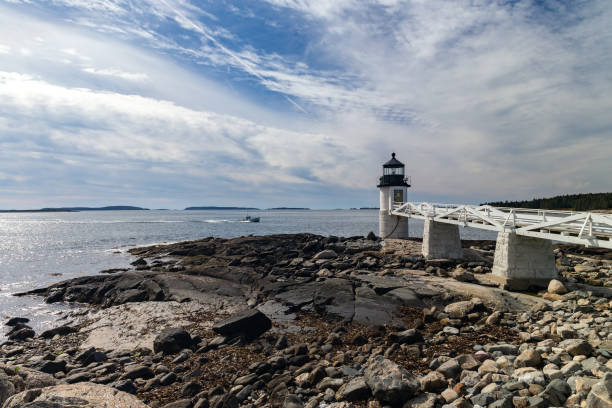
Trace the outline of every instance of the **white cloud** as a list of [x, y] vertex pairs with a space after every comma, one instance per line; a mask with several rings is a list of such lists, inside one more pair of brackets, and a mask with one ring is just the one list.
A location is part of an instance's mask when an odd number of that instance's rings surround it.
[[[246, 177], [253, 183], [312, 183], [309, 179], [291, 174], [293, 168], [311, 168], [315, 174], [321, 168], [337, 167], [334, 140], [321, 134], [302, 133], [264, 126], [236, 117], [184, 108], [173, 103], [139, 96], [93, 91], [89, 89], [60, 87], [22, 74], [0, 72], [0, 111], [8, 116], [2, 130], [21, 134], [21, 144], [27, 141], [39, 146], [52, 146], [52, 151], [69, 156], [62, 162], [68, 163], [71, 155], [92, 155], [98, 159], [121, 160], [156, 163], [180, 163], [181, 171], [193, 172], [204, 171], [242, 179]], [[342, 183], [342, 179], [332, 179], [327, 181]], [[323, 145], [328, 145], [330, 149], [320, 150]], [[51, 128], [49, 136], [44, 130]]]
[[6, 45], [0, 44], [0, 54], [9, 54], [11, 51], [11, 47], [10, 47]]
[[104, 69], [88, 68], [84, 68], [83, 71], [91, 74], [105, 76], [116, 77], [122, 79], [133, 81], [144, 81], [148, 79], [148, 75], [145, 73], [134, 73], [126, 72], [116, 69], [110, 68]]

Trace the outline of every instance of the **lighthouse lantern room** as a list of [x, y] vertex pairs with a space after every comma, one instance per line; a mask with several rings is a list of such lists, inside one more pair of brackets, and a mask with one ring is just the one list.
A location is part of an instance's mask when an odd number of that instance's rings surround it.
[[390, 214], [393, 204], [407, 201], [407, 197], [408, 179], [405, 175], [405, 165], [395, 158], [395, 153], [392, 153], [392, 158], [383, 165], [383, 175], [379, 179], [378, 187], [380, 191], [379, 233], [382, 238], [389, 238], [408, 239], [408, 218], [395, 216]]

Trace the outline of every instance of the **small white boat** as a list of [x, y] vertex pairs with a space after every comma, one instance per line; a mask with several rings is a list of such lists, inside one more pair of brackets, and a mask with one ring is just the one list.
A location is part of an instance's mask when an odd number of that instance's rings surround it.
[[260, 217], [251, 217], [247, 215], [243, 220], [244, 222], [248, 222], [259, 223], [260, 221]]

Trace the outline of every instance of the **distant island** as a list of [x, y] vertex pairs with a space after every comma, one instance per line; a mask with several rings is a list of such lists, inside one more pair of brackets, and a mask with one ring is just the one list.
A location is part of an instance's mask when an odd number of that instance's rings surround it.
[[188, 207], [184, 209], [185, 211], [190, 210], [259, 210], [259, 208], [243, 207], [235, 207], [215, 206], [200, 206], [196, 207]]
[[49, 212], [70, 212], [93, 211], [114, 211], [137, 210], [150, 210], [145, 208], [130, 206], [106, 206], [104, 207], [68, 207], [50, 208], [46, 208], [26, 210], [0, 210], [0, 212], [5, 213], [26, 213]]
[[522, 201], [506, 201], [490, 202], [485, 204], [493, 206], [504, 207], [527, 208], [539, 209], [562, 210], [584, 211], [599, 210], [608, 210], [612, 209], [612, 192], [610, 193], [593, 193], [566, 195], [562, 195], [549, 198], [540, 198]]
[[266, 210], [310, 210], [310, 208], [296, 207], [277, 207], [273, 208], [269, 208]]

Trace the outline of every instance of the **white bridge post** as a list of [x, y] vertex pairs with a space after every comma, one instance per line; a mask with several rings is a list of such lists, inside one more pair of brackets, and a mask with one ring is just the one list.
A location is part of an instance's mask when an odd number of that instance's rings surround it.
[[512, 232], [499, 232], [497, 237], [492, 274], [495, 280], [500, 282], [506, 289], [519, 290], [525, 290], [531, 287], [546, 287], [552, 279], [558, 278], [552, 246], [552, 241], [545, 239], [536, 238], [517, 235]]
[[453, 259], [461, 259], [463, 254], [459, 232], [458, 225], [436, 222], [431, 218], [425, 219], [422, 248], [422, 253], [425, 258], [432, 259], [440, 258]]

